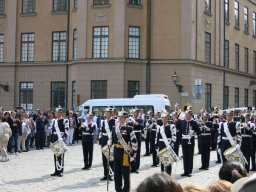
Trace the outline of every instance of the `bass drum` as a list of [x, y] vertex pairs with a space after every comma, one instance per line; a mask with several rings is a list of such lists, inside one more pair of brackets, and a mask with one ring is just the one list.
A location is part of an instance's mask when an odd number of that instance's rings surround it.
[[243, 154], [241, 150], [240, 149], [236, 149], [236, 147], [232, 147], [228, 148], [228, 149], [223, 152], [225, 153], [223, 153], [225, 157], [227, 160], [228, 161], [237, 161], [243, 164], [244, 166], [247, 163]]
[[175, 162], [177, 162], [177, 160], [174, 154], [172, 154], [172, 152], [167, 150], [166, 146], [165, 148], [164, 148], [160, 151], [157, 153], [157, 155], [159, 158], [159, 159], [164, 166], [166, 167], [170, 165]]

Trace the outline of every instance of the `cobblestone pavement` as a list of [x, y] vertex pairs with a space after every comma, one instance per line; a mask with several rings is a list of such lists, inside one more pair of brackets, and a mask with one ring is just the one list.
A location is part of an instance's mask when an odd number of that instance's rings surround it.
[[[26, 192], [64, 191], [83, 191], [90, 192], [107, 191], [107, 182], [100, 181], [100, 179], [103, 175], [103, 170], [101, 158], [100, 146], [96, 144], [94, 146], [94, 156], [92, 170], [82, 171], [83, 162], [81, 142], [77, 144], [69, 147], [69, 151], [65, 155], [65, 164], [64, 177], [60, 178], [56, 177], [50, 177], [50, 174], [54, 172], [53, 154], [49, 149], [39, 150], [33, 150], [27, 153], [22, 153], [18, 155], [10, 155], [10, 161], [6, 163], [0, 163], [0, 169], [1, 173], [0, 182], [0, 190], [5, 192], [9, 191]], [[216, 152], [212, 150], [211, 155], [210, 170], [206, 171], [202, 171], [198, 169], [201, 165], [201, 155], [194, 155], [194, 163], [193, 176], [184, 178], [179, 175], [183, 173], [183, 162], [181, 161], [173, 167], [173, 176], [184, 186], [190, 183], [198, 184], [202, 186], [206, 186], [218, 179], [218, 171], [220, 167], [220, 164], [215, 164], [216, 158]], [[131, 189], [134, 190], [144, 178], [160, 171], [160, 167], [151, 168], [152, 161], [152, 157], [145, 157], [141, 156], [141, 166], [139, 174], [131, 174]], [[114, 182], [111, 180], [109, 191], [114, 191]], [[142, 156], [145, 150], [144, 143], [142, 143]], [[197, 153], [197, 147], [195, 147], [195, 153]]]

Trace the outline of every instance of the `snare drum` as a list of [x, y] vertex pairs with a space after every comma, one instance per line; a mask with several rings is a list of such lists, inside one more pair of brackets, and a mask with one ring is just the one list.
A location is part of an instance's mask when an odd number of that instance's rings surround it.
[[[110, 146], [110, 155], [109, 154], [109, 146], [108, 145], [104, 145], [106, 146], [102, 147], [102, 152], [106, 158], [110, 160], [109, 161], [111, 162], [114, 161], [113, 150], [112, 146], [111, 148]], [[109, 159], [109, 155], [110, 157], [110, 159]]]
[[245, 164], [244, 156], [241, 150], [240, 149], [236, 149], [236, 147], [232, 147], [228, 148], [228, 149], [223, 152], [225, 153], [223, 153], [225, 157], [227, 160], [228, 161], [237, 161], [243, 164]]
[[168, 151], [166, 147], [164, 148], [160, 151], [157, 153], [157, 155], [159, 158], [159, 159], [164, 166], [166, 167], [170, 165], [175, 162], [176, 162], [176, 160], [173, 156], [170, 151]]

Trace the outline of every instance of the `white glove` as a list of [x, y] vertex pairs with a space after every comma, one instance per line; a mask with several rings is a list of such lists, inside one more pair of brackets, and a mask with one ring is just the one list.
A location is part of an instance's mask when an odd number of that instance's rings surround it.
[[61, 138], [59, 138], [58, 141], [59, 143], [63, 143], [63, 139]]
[[236, 146], [237, 151], [238, 150], [240, 149], [240, 145], [238, 143]]
[[172, 149], [173, 148], [169, 145], [168, 144], [167, 149], [168, 151]]
[[150, 126], [149, 125], [149, 123], [146, 123], [146, 127]]
[[112, 140], [109, 139], [107, 143], [109, 147], [110, 146], [112, 145]]

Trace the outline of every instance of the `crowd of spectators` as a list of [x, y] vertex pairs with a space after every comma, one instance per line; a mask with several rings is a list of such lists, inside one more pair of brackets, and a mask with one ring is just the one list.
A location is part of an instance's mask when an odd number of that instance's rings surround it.
[[227, 162], [223, 164], [219, 171], [219, 180], [211, 184], [206, 187], [203, 187], [197, 184], [190, 184], [183, 187], [179, 183], [175, 178], [168, 175], [164, 173], [158, 173], [151, 176], [147, 178], [137, 187], [136, 192], [256, 192], [256, 174], [248, 175], [245, 167], [241, 163], [233, 161], [234, 162]]

